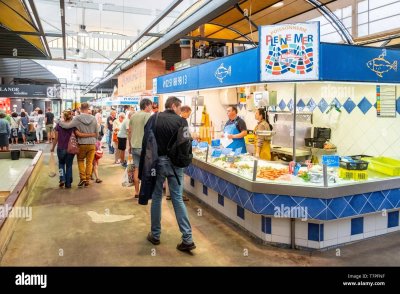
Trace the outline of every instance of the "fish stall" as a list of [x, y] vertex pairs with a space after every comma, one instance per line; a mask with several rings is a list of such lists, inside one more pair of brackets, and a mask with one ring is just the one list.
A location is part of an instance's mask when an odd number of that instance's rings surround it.
[[[185, 171], [184, 189], [187, 194], [196, 197], [259, 239], [265, 242], [298, 248], [321, 249], [378, 236], [399, 230], [400, 188], [400, 100], [398, 63], [400, 59], [400, 51], [395, 49], [324, 43], [320, 43], [319, 22], [260, 27], [258, 47], [155, 78], [153, 91], [162, 97], [176, 96], [193, 109], [189, 122], [193, 136], [193, 162]], [[239, 116], [246, 122], [248, 134], [245, 138], [247, 153], [228, 148], [222, 135], [224, 125], [228, 119], [225, 108], [236, 104]], [[258, 136], [265, 136], [270, 143], [272, 159], [268, 161], [255, 156], [254, 145]], [[255, 116], [256, 108], [265, 108], [273, 129], [264, 133], [254, 130], [257, 123]]]

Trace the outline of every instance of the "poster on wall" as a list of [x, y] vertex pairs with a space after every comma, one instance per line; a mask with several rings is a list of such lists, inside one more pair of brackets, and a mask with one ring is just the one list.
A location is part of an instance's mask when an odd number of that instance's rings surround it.
[[0, 98], [0, 111], [2, 111], [8, 114], [11, 114], [11, 105], [10, 98]]
[[281, 81], [304, 80], [319, 80], [319, 49], [320, 43], [319, 22], [310, 22], [308, 23], [302, 23], [264, 26], [260, 27], [260, 59], [261, 81]]

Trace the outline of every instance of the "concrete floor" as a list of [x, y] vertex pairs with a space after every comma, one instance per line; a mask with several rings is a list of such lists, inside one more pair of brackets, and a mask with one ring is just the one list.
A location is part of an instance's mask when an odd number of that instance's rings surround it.
[[[339, 266], [344, 265], [359, 266], [400, 265], [400, 232], [377, 238], [341, 247], [339, 251], [335, 249], [319, 252], [312, 252], [286, 249], [260, 244], [215, 212], [193, 199], [187, 203], [197, 249], [190, 254], [176, 250], [176, 246], [180, 239], [180, 235], [170, 201], [163, 201], [163, 232], [160, 246], [154, 246], [145, 239], [150, 227], [149, 206], [140, 206], [134, 198], [133, 187], [121, 187], [123, 168], [112, 164], [113, 157], [107, 154], [101, 161], [100, 175], [104, 182], [82, 189], [77, 188], [78, 175], [76, 163], [74, 173], [75, 181], [71, 190], [58, 189], [58, 178], [48, 177], [48, 166], [44, 164], [37, 183], [30, 194], [28, 203], [33, 209], [33, 218], [30, 222], [19, 220], [6, 253], [0, 262], [1, 266]], [[197, 208], [203, 208], [203, 216], [197, 216]], [[105, 218], [104, 213], [112, 215]], [[248, 257], [243, 254], [247, 249]], [[45, 164], [49, 157], [47, 152]]]

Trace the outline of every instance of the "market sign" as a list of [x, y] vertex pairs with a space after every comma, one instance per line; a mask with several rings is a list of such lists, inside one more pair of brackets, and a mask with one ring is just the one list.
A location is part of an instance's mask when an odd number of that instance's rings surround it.
[[284, 81], [307, 80], [319, 80], [319, 49], [320, 43], [319, 22], [310, 22], [308, 23], [286, 24], [279, 25], [263, 26], [260, 27], [260, 59], [261, 81]]
[[327, 166], [328, 167], [339, 167], [340, 163], [340, 157], [336, 155], [322, 155], [322, 164]]
[[198, 89], [198, 66], [189, 68], [158, 77], [156, 86], [157, 94], [169, 93], [185, 91]]
[[60, 99], [61, 97], [60, 90], [60, 86], [32, 85], [9, 85], [11, 86], [2, 85], [0, 88], [0, 97], [21, 98], [19, 97], [34, 98], [56, 98]]
[[113, 105], [138, 105], [140, 101], [140, 97], [118, 97], [118, 100], [114, 101], [113, 100]]

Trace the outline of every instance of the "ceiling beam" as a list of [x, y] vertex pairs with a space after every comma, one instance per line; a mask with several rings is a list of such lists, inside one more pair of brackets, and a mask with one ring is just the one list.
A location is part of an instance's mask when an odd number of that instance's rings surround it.
[[[155, 10], [147, 8], [144, 8], [129, 6], [116, 5], [111, 3], [103, 3], [101, 11], [116, 12], [125, 13], [137, 15], [141, 15], [152, 16], [160, 14], [162, 10], [157, 9]], [[66, 7], [77, 8], [84, 8], [90, 10], [95, 10], [100, 11], [100, 3], [93, 3], [82, 1], [73, 0], [66, 2]], [[182, 14], [178, 11], [174, 11], [167, 17], [171, 17], [175, 18]], [[58, 4], [59, 0], [41, 0], [41, 2], [47, 2], [53, 4]], [[125, 1], [125, 3], [129, 3], [131, 1]], [[72, 5], [68, 3], [73, 3]]]
[[[0, 31], [0, 35], [16, 35], [14, 34], [21, 35], [26, 35], [39, 36], [43, 36], [43, 34], [39, 32], [35, 32], [17, 31], [6, 31], [2, 30], [4, 31]], [[44, 36], [49, 37], [62, 37], [62, 34], [56, 33], [45, 33]]]
[[163, 19], [179, 5], [184, 0], [175, 0], [158, 16], [136, 37], [134, 41], [127, 46], [118, 56], [118, 57], [113, 60], [107, 67], [106, 70], [110, 67], [131, 48], [135, 44], [143, 37], [148, 33]]
[[212, 38], [203, 37], [191, 36], [186, 36], [181, 39], [187, 39], [199, 41], [214, 42], [223, 43], [227, 43], [246, 44], [252, 44], [250, 45], [258, 44], [258, 42], [256, 42], [256, 43], [250, 40], [249, 41], [239, 40], [226, 39]]
[[61, 19], [62, 31], [63, 49], [63, 56], [65, 60], [66, 58], [66, 40], [65, 23], [65, 4], [64, 0], [60, 0], [60, 9]]

